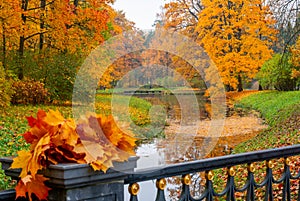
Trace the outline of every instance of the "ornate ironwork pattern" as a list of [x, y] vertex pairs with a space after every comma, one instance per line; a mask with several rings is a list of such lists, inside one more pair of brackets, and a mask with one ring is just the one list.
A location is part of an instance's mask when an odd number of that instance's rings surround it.
[[[277, 184], [281, 185], [280, 195], [280, 200], [285, 201], [298, 200], [300, 201], [300, 171], [295, 175], [292, 174], [290, 169], [291, 160], [287, 157], [300, 154], [300, 145], [294, 145], [294, 146], [277, 149], [254, 152], [207, 159], [197, 161], [171, 165], [161, 169], [156, 170], [151, 173], [147, 172], [131, 175], [124, 182], [130, 184], [129, 189], [131, 196], [130, 201], [134, 201], [138, 200], [137, 196], [138, 190], [136, 191], [132, 190], [133, 186], [138, 184], [134, 182], [150, 180], [157, 178], [156, 184], [157, 190], [156, 201], [166, 201], [164, 191], [167, 184], [164, 178], [178, 175], [183, 175], [181, 180], [182, 186], [181, 193], [178, 199], [180, 201], [199, 201], [204, 200], [208, 201], [217, 200], [235, 201], [238, 193], [243, 196], [242, 200], [252, 201], [257, 200], [256, 194], [256, 190], [261, 189], [263, 190], [264, 194], [262, 195], [266, 201], [274, 201], [274, 193], [273, 186]], [[202, 172], [205, 171], [205, 189], [200, 196], [194, 198], [191, 194], [191, 174], [197, 172]], [[213, 170], [223, 168], [227, 166], [227, 178], [225, 187], [221, 192], [217, 192], [213, 185], [214, 179], [214, 175]], [[245, 183], [240, 187], [236, 184], [235, 179], [237, 176], [236, 166], [242, 164], [247, 164], [247, 178]], [[254, 162], [265, 161], [265, 177], [259, 182], [255, 181], [254, 173], [259, 171], [255, 169]], [[274, 164], [271, 160], [281, 158], [284, 158], [283, 171], [279, 179], [276, 179], [273, 174]], [[297, 198], [291, 198], [291, 180], [298, 180], [298, 192]]]

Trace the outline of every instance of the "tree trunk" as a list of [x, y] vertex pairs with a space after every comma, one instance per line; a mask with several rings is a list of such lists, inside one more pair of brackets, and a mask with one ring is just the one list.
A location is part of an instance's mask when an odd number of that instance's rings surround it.
[[[18, 77], [19, 79], [23, 79], [24, 75], [24, 69], [23, 62], [25, 42], [25, 36], [23, 35], [21, 36], [20, 37], [18, 53], [19, 58], [18, 59], [19, 64], [18, 69], [18, 73], [17, 71]], [[22, 4], [21, 8], [23, 11], [27, 11], [28, 5], [28, 0], [22, 0]], [[23, 14], [21, 16], [23, 24], [27, 23], [26, 22], [26, 16], [27, 15]]]
[[226, 87], [225, 88], [226, 92], [234, 91], [233, 87], [229, 84], [224, 86]]
[[46, 0], [41, 0], [40, 3], [42, 14], [41, 12], [40, 19], [40, 30], [41, 34], [40, 32], [39, 45], [39, 49], [41, 50], [43, 49], [44, 41], [44, 35], [43, 31], [44, 33], [43, 29], [45, 28], [44, 18], [44, 14], [46, 5]]
[[3, 55], [2, 60], [2, 64], [5, 71], [6, 67], [6, 39], [5, 30], [4, 23], [2, 23], [2, 27], [3, 31], [2, 36], [2, 44], [3, 42], [2, 46], [3, 44], [2, 51], [2, 57]]
[[78, 7], [79, 0], [74, 0], [74, 6], [77, 7]]
[[238, 93], [239, 92], [243, 91], [243, 87], [241, 75], [238, 75], [238, 87], [237, 85], [238, 89]]
[[24, 66], [23, 62], [24, 56], [24, 46], [25, 40], [24, 36], [21, 36], [20, 39], [18, 54], [18, 70], [17, 75], [18, 73], [18, 77], [21, 81], [24, 77]]

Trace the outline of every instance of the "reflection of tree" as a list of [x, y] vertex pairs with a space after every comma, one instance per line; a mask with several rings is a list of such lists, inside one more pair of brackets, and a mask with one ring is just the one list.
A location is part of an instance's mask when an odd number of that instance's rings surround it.
[[[175, 176], [177, 177], [173, 177], [167, 178], [168, 185], [167, 192], [167, 200], [173, 201], [177, 201], [179, 198], [181, 194], [182, 188], [182, 177], [180, 176]], [[203, 172], [199, 172], [197, 173], [191, 174], [191, 182], [190, 189], [191, 195], [195, 198], [197, 198], [201, 196], [205, 189], [205, 175]]]

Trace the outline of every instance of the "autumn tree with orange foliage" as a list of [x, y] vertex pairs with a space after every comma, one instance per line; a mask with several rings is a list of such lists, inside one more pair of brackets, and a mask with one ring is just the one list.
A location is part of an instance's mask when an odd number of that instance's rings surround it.
[[0, 43], [1, 51], [0, 58], [5, 69], [13, 73], [21, 80], [28, 78], [42, 82], [49, 92], [51, 100], [69, 100], [72, 98], [73, 86], [76, 74], [83, 62], [83, 59], [95, 48], [111, 37], [117, 35], [129, 27], [133, 27], [133, 23], [127, 23], [124, 14], [118, 14], [111, 6], [112, 0], [63, 0], [59, 1], [45, 0], [26, 0], [18, 1], [9, 0], [0, 2], [0, 9], [1, 13], [0, 20]]
[[105, 0], [101, 1], [95, 0], [80, 1], [76, 0], [75, 1], [65, 0], [60, 1], [40, 0], [23, 0], [19, 2], [10, 0], [1, 2], [0, 7], [2, 14], [0, 20], [1, 24], [0, 31], [2, 35], [2, 60], [5, 60], [8, 48], [18, 52], [19, 64], [15, 66], [17, 75], [21, 80], [24, 76], [24, 68], [23, 63], [25, 51], [38, 52], [47, 51], [47, 54], [69, 52], [73, 54], [79, 52], [88, 53], [98, 45], [102, 43], [113, 34], [121, 32], [120, 28], [114, 24], [114, 19], [116, 14], [109, 4], [113, 2], [112, 0]]
[[[143, 43], [144, 41], [142, 32], [136, 29], [132, 28], [132, 29], [127, 30], [113, 39], [118, 41], [117, 43], [113, 43], [110, 47], [114, 50], [112, 51], [114, 52], [106, 54], [103, 58], [99, 67], [96, 66], [95, 69], [105, 69], [105, 71], [99, 80], [98, 85], [102, 87], [109, 88], [115, 87], [118, 82], [129, 72], [140, 66], [141, 66], [141, 51], [143, 47]], [[136, 79], [131, 77], [130, 80], [132, 86], [136, 86]], [[113, 63], [107, 62], [106, 64], [104, 60], [109, 58], [111, 59], [115, 58], [116, 59]], [[113, 50], [108, 50], [111, 51]]]
[[227, 86], [227, 90], [234, 90], [243, 91], [243, 81], [254, 77], [264, 62], [271, 57], [273, 51], [269, 48], [276, 36], [276, 32], [273, 26], [275, 22], [272, 17], [268, 7], [264, 6], [261, 0], [250, 1], [250, 0], [245, 1], [235, 0], [229, 1], [219, 0], [215, 1], [203, 0], [202, 2], [204, 7], [203, 11], [199, 14], [199, 22], [196, 29], [198, 33], [198, 40], [205, 49], [216, 64], [223, 82]]
[[243, 82], [253, 78], [264, 62], [271, 57], [273, 51], [269, 48], [276, 37], [276, 32], [274, 28], [274, 20], [267, 6], [260, 0], [251, 1], [249, 0], [245, 1], [235, 0], [228, 1], [222, 0], [213, 1], [205, 0], [177, 0], [165, 5], [165, 27], [191, 37], [199, 42], [205, 49], [218, 68], [223, 83], [227, 86], [227, 90], [243, 90]]
[[14, 46], [17, 46], [17, 41], [15, 40], [18, 36], [18, 33], [20, 29], [20, 24], [18, 23], [21, 19], [19, 3], [20, 2], [12, 0], [8, 0], [6, 1], [1, 1], [0, 4], [0, 13], [1, 11], [0, 20], [0, 33], [1, 39], [0, 44], [2, 44], [2, 49], [1, 47], [2, 52], [1, 57], [2, 55], [2, 59], [1, 59], [4, 69], [6, 69], [6, 62], [7, 52], [11, 50]]

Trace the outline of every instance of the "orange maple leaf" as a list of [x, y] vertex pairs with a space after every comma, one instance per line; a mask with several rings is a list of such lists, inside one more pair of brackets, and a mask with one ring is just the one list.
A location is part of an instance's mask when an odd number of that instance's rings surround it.
[[105, 172], [107, 169], [113, 166], [113, 161], [117, 161], [121, 162], [127, 160], [130, 156], [134, 155], [134, 150], [136, 138], [133, 137], [132, 134], [128, 134], [122, 131], [117, 125], [112, 116], [105, 116], [93, 114], [89, 114], [90, 116], [81, 118], [76, 128], [77, 133], [80, 135], [81, 142], [82, 144], [75, 147], [75, 151], [80, 152], [85, 152], [86, 154], [85, 160], [92, 166], [94, 170], [101, 170]]
[[48, 188], [43, 182], [49, 179], [41, 175], [37, 175], [34, 177], [30, 176], [32, 175], [27, 175], [27, 176], [21, 179], [18, 183], [16, 187], [16, 198], [21, 197], [26, 197], [26, 193], [28, 193], [29, 200], [32, 201], [32, 197], [33, 193], [39, 200], [46, 200], [48, 195], [48, 191], [52, 188]]
[[31, 117], [26, 117], [29, 126], [32, 127], [36, 126], [40, 128], [42, 125], [40, 124], [42, 124], [41, 120], [46, 116], [46, 112], [40, 109], [39, 108], [37, 115], [37, 119], [33, 118], [35, 117], [29, 116]]

